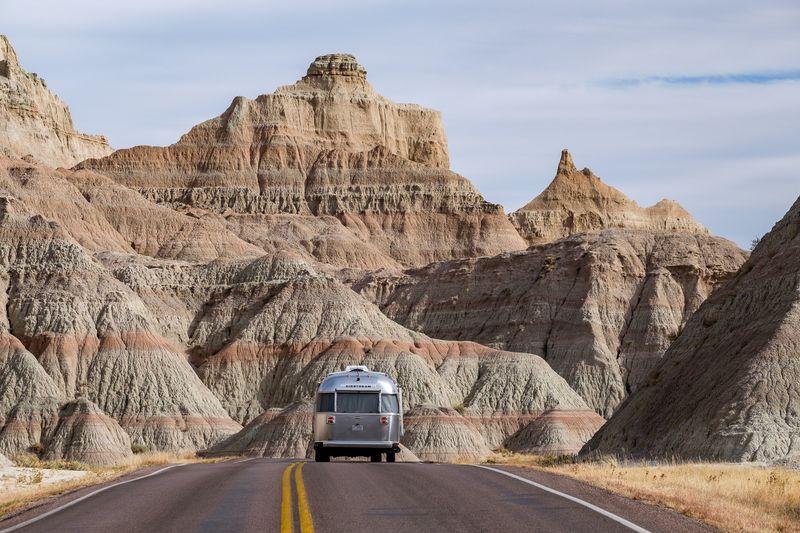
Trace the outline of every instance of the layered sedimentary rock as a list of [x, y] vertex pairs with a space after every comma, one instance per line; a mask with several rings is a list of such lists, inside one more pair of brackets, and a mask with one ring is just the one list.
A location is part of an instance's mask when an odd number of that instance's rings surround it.
[[[118, 151], [106, 158], [86, 161], [80, 166], [97, 170], [140, 192], [147, 198], [172, 207], [220, 214], [242, 238], [261, 245], [268, 228], [288, 222], [281, 214], [294, 214], [293, 222], [301, 227], [321, 226], [314, 218], [321, 217], [327, 229], [306, 242], [305, 249], [311, 256], [339, 267], [376, 268], [422, 264], [438, 259], [489, 254], [525, 247], [523, 241], [503, 214], [501, 206], [488, 203], [466, 179], [448, 170], [448, 151], [440, 114], [415, 105], [394, 103], [377, 94], [366, 80], [366, 73], [351, 55], [339, 54], [317, 58], [300, 81], [252, 100], [238, 96], [222, 115], [194, 127], [175, 144], [166, 148], [142, 147]], [[268, 252], [275, 242], [270, 238], [265, 244]], [[359, 253], [342, 253], [349, 246]]]
[[471, 340], [500, 349], [539, 354], [601, 415], [610, 416], [616, 406], [642, 383], [694, 311], [720, 283], [733, 275], [746, 256], [732, 241], [704, 235], [615, 229], [589, 234], [580, 234], [549, 244], [533, 246], [527, 250], [490, 257], [436, 263], [400, 274], [374, 273], [353, 285], [359, 293], [378, 304], [386, 315], [408, 327], [442, 339]]
[[10, 155], [20, 157], [31, 155], [38, 161], [51, 166], [71, 166], [89, 157], [101, 157], [109, 154], [113, 151], [104, 137], [79, 133], [75, 130], [68, 107], [48, 89], [43, 79], [36, 75], [23, 70], [16, 53], [5, 36], [0, 35], [0, 152], [4, 149]]
[[52, 437], [48, 439], [44, 452], [44, 458], [48, 460], [61, 460], [74, 461], [94, 466], [114, 465], [121, 462], [132, 455], [130, 438], [114, 419], [107, 416], [93, 403], [82, 398], [65, 404], [59, 415], [59, 422]]
[[573, 455], [578, 453], [584, 445], [606, 421], [599, 415], [591, 417], [580, 411], [572, 412], [562, 410], [546, 412], [523, 428], [506, 441], [506, 448], [514, 452], [541, 455]]
[[[77, 393], [85, 393], [107, 414], [115, 418], [134, 440], [161, 449], [191, 448], [206, 445], [238, 430], [240, 426], [228, 417], [218, 401], [200, 381], [185, 358], [159, 334], [153, 317], [134, 292], [117, 280], [56, 223], [30, 211], [27, 205], [15, 198], [3, 197], [0, 201], [0, 269], [5, 286], [4, 326], [6, 330], [2, 374], [9, 386], [3, 390], [4, 417], [11, 415], [0, 432], [0, 442], [9, 443], [7, 435], [17, 435], [14, 446], [19, 449], [42, 441], [41, 434], [55, 429], [50, 422], [54, 403], [71, 399]], [[26, 417], [32, 421], [24, 431], [19, 430]], [[22, 434], [28, 434], [28, 443], [19, 440]], [[27, 416], [19, 415], [23, 406]]]
[[652, 374], [587, 446], [587, 450], [636, 456], [745, 461], [796, 460], [800, 454], [800, 409], [798, 357], [800, 353], [800, 202], [799, 198], [788, 212], [760, 242], [736, 276], [715, 292], [692, 317]]
[[259, 457], [294, 458], [303, 458], [310, 457], [311, 445], [313, 440], [312, 433], [313, 406], [311, 401], [298, 401], [283, 409], [274, 408], [265, 411], [245, 426], [242, 430], [204, 452], [204, 455], [212, 456], [241, 455]]
[[506, 438], [550, 408], [590, 412], [578, 395], [537, 356], [498, 351], [474, 343], [439, 341], [401, 327], [337, 280], [319, 273], [297, 256], [282, 254], [236, 263], [211, 263], [206, 265], [166, 264], [150, 260], [139, 264], [121, 256], [107, 256], [104, 263], [117, 278], [136, 291], [158, 320], [164, 335], [188, 350], [203, 382], [216, 394], [232, 417], [245, 425], [269, 409], [312, 397], [321, 378], [350, 364], [365, 364], [373, 370], [390, 373], [404, 388], [407, 409], [423, 403], [446, 407], [463, 404], [472, 422], [493, 446], [500, 446]]
[[465, 418], [459, 414], [457, 410], [429, 405], [416, 406], [405, 415], [405, 432], [402, 440], [403, 444], [413, 451], [418, 458], [424, 461], [444, 462], [463, 461], [479, 461], [486, 458], [491, 452], [485, 440], [478, 430]]
[[[48, 441], [58, 424], [59, 404], [83, 393], [125, 429], [134, 443], [152, 449], [205, 448], [240, 429], [230, 416], [245, 424], [266, 410], [311, 397], [318, 381], [329, 372], [357, 362], [392, 374], [405, 386], [408, 407], [428, 402], [445, 407], [464, 403], [471, 411], [475, 426], [496, 446], [548, 408], [588, 409], [578, 396], [538, 356], [497, 351], [475, 344], [437, 341], [399, 326], [335, 278], [319, 272], [302, 255], [290, 251], [265, 254], [218, 226], [202, 226], [201, 246], [180, 245], [173, 248], [135, 241], [135, 235], [173, 235], [176, 241], [195, 231], [196, 219], [150, 203], [132, 191], [90, 171], [56, 171], [20, 160], [0, 160], [0, 184], [5, 192], [0, 233], [7, 316], [7, 365], [1, 368], [9, 384], [4, 414], [10, 422], [0, 432], [0, 443], [14, 453]], [[175, 221], [177, 230], [157, 228], [157, 221]], [[46, 202], [46, 186], [57, 195], [58, 202]], [[507, 380], [522, 379], [518, 387], [507, 387]], [[223, 246], [207, 246], [212, 234]], [[189, 365], [184, 354], [189, 354], [197, 372]]]
[[578, 172], [568, 151], [563, 150], [554, 180], [540, 195], [519, 210], [509, 215], [509, 219], [529, 244], [549, 242], [574, 234], [596, 231], [608, 228], [640, 229], [655, 233], [664, 232], [685, 232], [707, 236], [708, 230], [694, 219], [687, 211], [674, 201], [664, 199], [650, 207], [642, 208], [618, 190], [605, 184], [587, 168]]

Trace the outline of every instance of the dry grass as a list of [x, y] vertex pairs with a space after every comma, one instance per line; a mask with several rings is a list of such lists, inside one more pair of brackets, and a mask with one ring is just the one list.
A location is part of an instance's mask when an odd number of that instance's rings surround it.
[[218, 462], [230, 459], [225, 457], [208, 459], [197, 457], [194, 452], [176, 453], [154, 452], [134, 455], [123, 463], [108, 467], [90, 467], [80, 463], [63, 461], [43, 461], [31, 454], [18, 455], [13, 458], [16, 466], [27, 468], [42, 469], [73, 470], [87, 471], [86, 475], [81, 478], [49, 484], [36, 483], [36, 477], [41, 481], [41, 470], [34, 474], [30, 483], [10, 489], [4, 488], [0, 493], [0, 518], [24, 507], [36, 501], [57, 496], [76, 489], [109, 481], [141, 468], [160, 465], [201, 462]]
[[781, 468], [734, 464], [692, 463], [666, 463], [662, 464], [620, 463], [612, 459], [603, 459], [591, 461], [579, 461], [569, 457], [551, 458], [518, 454], [498, 453], [487, 462], [531, 467], [568, 476], [631, 498], [670, 508], [722, 530], [739, 532], [800, 531], [800, 471]]

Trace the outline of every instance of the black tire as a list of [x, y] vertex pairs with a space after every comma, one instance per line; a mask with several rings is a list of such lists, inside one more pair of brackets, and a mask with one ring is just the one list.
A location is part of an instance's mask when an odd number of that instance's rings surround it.
[[315, 457], [314, 455], [315, 462], [329, 462], [330, 460], [330, 456], [324, 450], [320, 449], [316, 449], [315, 452]]
[[387, 452], [386, 457], [386, 462], [389, 463], [394, 463], [396, 459], [396, 453], [394, 452]]
[[373, 462], [381, 462], [381, 454], [372, 454], [370, 457], [370, 461]]

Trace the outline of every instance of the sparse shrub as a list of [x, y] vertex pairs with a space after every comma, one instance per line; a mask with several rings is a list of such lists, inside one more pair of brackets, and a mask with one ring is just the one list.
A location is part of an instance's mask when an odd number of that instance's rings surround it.
[[555, 269], [557, 261], [556, 257], [552, 255], [546, 255], [543, 262], [542, 269], [542, 273], [548, 273]]
[[142, 445], [138, 444], [133, 444], [132, 443], [131, 448], [132, 453], [136, 455], [146, 453], [148, 452], [148, 448]]
[[751, 240], [750, 246], [749, 249], [752, 252], [757, 246], [760, 242], [762, 237], [759, 236]]
[[38, 442], [33, 444], [28, 448], [30, 452], [39, 456], [44, 452], [44, 449], [41, 443]]
[[60, 460], [46, 461], [41, 459], [37, 456], [29, 453], [14, 455], [12, 459], [16, 466], [27, 468], [49, 469], [68, 470], [88, 470], [87, 466], [81, 463], [72, 461]]
[[460, 403], [453, 406], [453, 409], [457, 411], [458, 413], [463, 414], [465, 409], [465, 405], [462, 403]]
[[32, 476], [31, 481], [31, 483], [36, 484], [37, 484], [41, 483], [43, 479], [43, 475], [42, 471], [38, 471]]

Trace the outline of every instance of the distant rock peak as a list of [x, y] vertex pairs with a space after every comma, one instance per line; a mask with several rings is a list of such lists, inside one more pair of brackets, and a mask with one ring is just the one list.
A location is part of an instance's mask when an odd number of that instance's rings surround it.
[[19, 68], [19, 62], [16, 54], [14, 50], [6, 36], [0, 34], [0, 77], [10, 78], [13, 71]]
[[577, 172], [577, 168], [575, 166], [571, 155], [567, 149], [563, 149], [561, 153], [561, 157], [558, 165], [557, 174], [565, 174], [575, 172]]
[[677, 203], [669, 200], [663, 200], [650, 207], [643, 208], [620, 191], [605, 183], [588, 168], [578, 171], [570, 154], [565, 148], [561, 153], [555, 177], [545, 190], [530, 202], [508, 217], [529, 245], [553, 241], [576, 233], [593, 232], [609, 228], [619, 228], [638, 229], [656, 232], [682, 232], [707, 235], [708, 231]]
[[346, 78], [353, 78], [359, 80], [365, 81], [367, 72], [363, 66], [361, 66], [353, 55], [344, 53], [336, 53], [319, 56], [312, 62], [307, 71], [307, 75], [304, 79], [319, 77], [327, 77], [334, 76]]
[[0, 34], [0, 152], [22, 158], [30, 156], [35, 160], [50, 166], [71, 166], [78, 162], [91, 157], [101, 157], [113, 152], [107, 141], [103, 136], [83, 134], [75, 130], [69, 109], [56, 95], [49, 90], [44, 80], [34, 73], [28, 73], [22, 67], [15, 51], [7, 37]]

